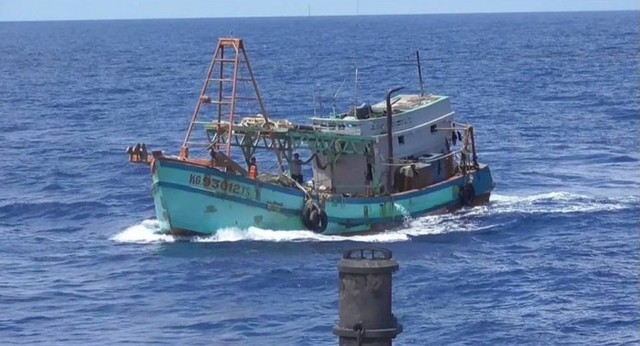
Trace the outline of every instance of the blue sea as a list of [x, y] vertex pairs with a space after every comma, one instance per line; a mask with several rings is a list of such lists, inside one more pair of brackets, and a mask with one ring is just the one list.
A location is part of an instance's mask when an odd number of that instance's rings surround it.
[[[639, 345], [639, 279], [639, 38], [638, 12], [587, 12], [577, 13], [487, 14], [338, 17], [0, 23], [0, 328], [0, 344], [87, 345], [336, 345], [332, 329], [338, 319], [337, 263], [345, 249], [380, 245], [391, 250], [401, 269], [394, 275], [393, 311], [406, 330], [394, 340], [399, 345]], [[317, 235], [303, 230], [222, 229], [212, 237], [183, 240], [157, 234], [148, 167], [129, 165], [124, 148], [139, 142], [175, 155], [183, 139], [218, 37], [231, 35], [243, 38], [270, 117], [304, 123], [316, 111], [330, 112], [333, 94], [339, 107], [354, 105], [354, 72], [357, 67], [359, 102], [378, 102], [389, 88], [399, 86], [418, 92], [415, 50], [420, 50], [426, 91], [451, 96], [458, 120], [474, 124], [480, 161], [491, 166], [497, 186], [488, 206], [410, 220], [402, 227], [379, 234], [350, 238]], [[271, 155], [259, 156], [263, 165], [274, 163]]]

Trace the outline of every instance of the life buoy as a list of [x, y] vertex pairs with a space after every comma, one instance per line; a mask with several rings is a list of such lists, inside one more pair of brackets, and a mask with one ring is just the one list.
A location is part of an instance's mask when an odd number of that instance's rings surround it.
[[475, 190], [472, 184], [464, 184], [460, 190], [459, 196], [460, 202], [463, 206], [473, 206], [475, 199]]
[[316, 233], [321, 233], [325, 231], [327, 227], [328, 223], [328, 217], [325, 211], [317, 206], [315, 203], [306, 203], [302, 213], [302, 221], [306, 228]]

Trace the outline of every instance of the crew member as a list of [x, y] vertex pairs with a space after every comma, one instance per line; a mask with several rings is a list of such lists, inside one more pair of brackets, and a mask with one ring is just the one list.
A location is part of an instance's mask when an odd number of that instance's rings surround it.
[[137, 143], [133, 150], [133, 156], [135, 160], [135, 162], [140, 162], [141, 160], [141, 152], [142, 154], [141, 148], [141, 144], [139, 143]]
[[141, 156], [141, 161], [146, 162], [148, 161], [148, 152], [145, 143], [142, 143], [140, 152]]
[[212, 168], [215, 167], [216, 167], [216, 151], [213, 145], [212, 144], [209, 148], [210, 158], [210, 163]]
[[255, 156], [250, 159], [249, 170], [248, 169], [249, 174], [249, 178], [254, 180], [257, 178], [258, 172], [256, 160]]
[[304, 183], [303, 182], [302, 165], [307, 164], [312, 160], [315, 154], [311, 156], [308, 160], [304, 161], [301, 160], [298, 153], [294, 153], [293, 158], [293, 159], [290, 164], [290, 170], [291, 178], [300, 184]]

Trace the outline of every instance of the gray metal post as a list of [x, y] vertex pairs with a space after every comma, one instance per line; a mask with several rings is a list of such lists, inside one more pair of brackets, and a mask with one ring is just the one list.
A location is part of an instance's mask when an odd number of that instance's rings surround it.
[[393, 186], [392, 188], [393, 180], [393, 175], [394, 169], [393, 162], [394, 164], [393, 153], [393, 121], [392, 119], [393, 115], [392, 111], [391, 98], [392, 94], [400, 90], [404, 89], [404, 87], [397, 87], [388, 91], [386, 97], [386, 115], [387, 137], [387, 161], [388, 165], [387, 170], [387, 183], [386, 190], [388, 194], [393, 193]]
[[398, 263], [392, 259], [392, 254], [390, 250], [379, 248], [348, 249], [343, 255], [343, 259], [337, 265], [339, 272], [339, 321], [332, 331], [338, 336], [340, 346], [392, 346], [392, 340], [403, 330], [402, 325], [398, 323], [392, 312], [392, 273], [399, 269]]

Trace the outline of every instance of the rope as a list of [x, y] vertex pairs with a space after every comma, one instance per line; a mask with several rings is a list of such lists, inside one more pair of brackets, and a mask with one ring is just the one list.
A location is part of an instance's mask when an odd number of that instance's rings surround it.
[[304, 193], [307, 200], [311, 200], [311, 196], [307, 190], [300, 184], [298, 182], [287, 175], [283, 173], [282, 172], [281, 177], [284, 177], [288, 182], [292, 183], [300, 190]]
[[313, 155], [315, 160], [316, 166], [319, 168], [324, 171], [328, 165], [328, 161], [323, 165], [322, 165], [318, 156], [315, 152]]

